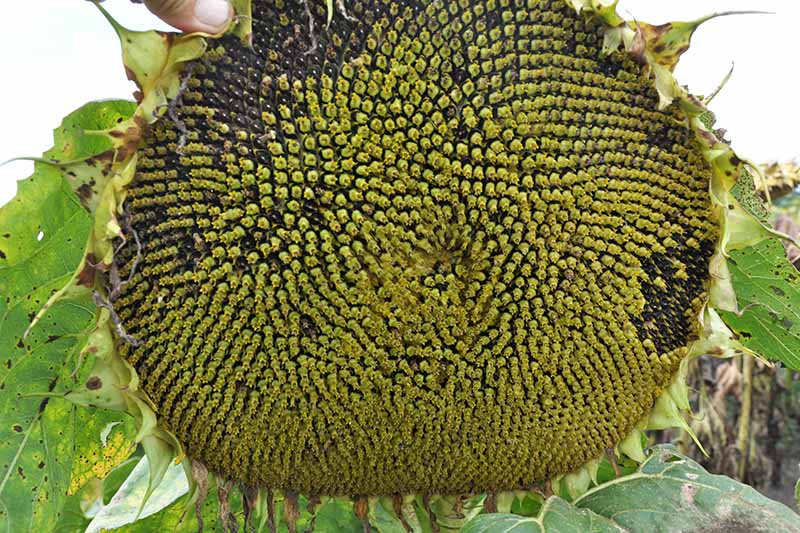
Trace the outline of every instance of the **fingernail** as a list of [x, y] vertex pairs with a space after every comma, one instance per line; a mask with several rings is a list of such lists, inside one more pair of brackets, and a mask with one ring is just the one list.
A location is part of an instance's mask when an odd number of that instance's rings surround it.
[[231, 4], [226, 0], [197, 0], [194, 11], [196, 19], [202, 23], [215, 28], [221, 28], [229, 22], [231, 15]]

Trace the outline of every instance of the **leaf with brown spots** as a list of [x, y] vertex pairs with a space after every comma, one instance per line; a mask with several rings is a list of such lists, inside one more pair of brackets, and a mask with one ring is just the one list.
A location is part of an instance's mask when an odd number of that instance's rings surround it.
[[631, 28], [637, 31], [637, 36], [644, 40], [648, 52], [657, 63], [673, 71], [679, 60], [681, 55], [689, 49], [692, 36], [695, 30], [702, 24], [714, 18], [737, 14], [761, 14], [765, 12], [755, 11], [729, 11], [709, 15], [690, 22], [673, 22], [657, 25], [653, 25], [636, 21], [629, 22]]
[[724, 312], [721, 317], [739, 336], [744, 345], [772, 361], [780, 361], [790, 368], [800, 371], [800, 274], [787, 260], [784, 247], [778, 239], [771, 239], [732, 253], [728, 263], [738, 301], [739, 313]]
[[[88, 426], [83, 418], [88, 412], [58, 398], [77, 384], [72, 377], [87, 327], [93, 319], [94, 306], [89, 299], [61, 301], [49, 308], [23, 342], [23, 335], [31, 320], [53, 293], [68, 281], [81, 258], [90, 227], [89, 215], [76, 198], [66, 176], [56, 166], [37, 163], [33, 176], [19, 183], [17, 196], [0, 209], [0, 230], [5, 236], [2, 242], [5, 257], [0, 260], [0, 348], [6, 364], [0, 365], [0, 531], [52, 531], [63, 509], [75, 459], [82, 454], [89, 437], [81, 431]], [[45, 157], [60, 158], [69, 152], [78, 157], [95, 147], [93, 140], [84, 138], [77, 132], [94, 126], [105, 127], [104, 119], [89, 120], [92, 114], [80, 111], [71, 115], [57, 132], [55, 146]], [[123, 419], [120, 414], [99, 414], [96, 420], [102, 424]], [[92, 362], [86, 361], [76, 378], [85, 380]]]
[[93, 212], [98, 204], [103, 189], [113, 174], [113, 164], [129, 157], [138, 145], [142, 122], [131, 118], [136, 108], [134, 103], [122, 99], [88, 103], [66, 117], [59, 128], [54, 131], [55, 146], [41, 158], [27, 158], [46, 166], [50, 166], [62, 174], [73, 189], [80, 202], [88, 211]]
[[77, 414], [81, 429], [76, 447], [68, 493], [73, 495], [79, 490], [92, 478], [103, 479], [117, 466], [124, 462], [136, 449], [134, 439], [136, 432], [134, 421], [129, 417], [125, 417], [120, 421], [120, 414], [98, 409], [80, 409]]

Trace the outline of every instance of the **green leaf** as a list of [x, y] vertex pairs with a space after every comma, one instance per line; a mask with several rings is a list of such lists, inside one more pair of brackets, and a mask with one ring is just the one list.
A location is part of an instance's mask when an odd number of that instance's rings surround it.
[[717, 531], [780, 531], [784, 533], [800, 532], [800, 517], [783, 504], [770, 500], [752, 488], [725, 476], [710, 474], [694, 461], [678, 454], [669, 446], [656, 446], [636, 473], [614, 480], [589, 491], [575, 502], [576, 506], [606, 517], [631, 532], [673, 531], [695, 531], [707, 528]]
[[537, 498], [535, 493], [526, 496], [522, 499], [516, 498], [512, 504], [511, 511], [512, 514], [526, 516], [537, 516], [543, 507], [543, 498]]
[[[352, 502], [340, 498], [327, 500], [313, 507], [313, 513], [309, 507], [309, 501], [303, 497], [299, 497], [298, 502], [299, 515], [296, 524], [296, 531], [308, 531], [313, 527], [313, 531], [320, 533], [363, 533], [364, 524], [354, 515]], [[186, 533], [198, 531], [198, 523], [193, 509], [187, 510], [185, 498], [180, 498], [157, 513], [114, 530], [116, 532], [145, 533], [167, 531], [178, 533]], [[215, 482], [211, 480], [208, 492], [202, 506], [203, 532], [224, 532], [219, 515], [220, 502]], [[269, 529], [268, 525], [267, 506], [264, 504], [253, 510], [250, 522], [251, 531], [258, 533], [267, 533]], [[230, 509], [241, 530], [244, 526], [244, 514], [241, 496], [238, 490], [232, 490], [229, 497]], [[287, 533], [289, 530], [284, 519], [282, 498], [276, 498], [274, 502], [274, 520], [277, 533]], [[372, 524], [382, 533], [387, 533], [382, 524]]]
[[[310, 508], [308, 499], [300, 495], [298, 499], [298, 507], [299, 515], [295, 524], [297, 531], [305, 531], [312, 527], [315, 532], [362, 533], [364, 524], [355, 516], [352, 502], [340, 498], [328, 499]], [[277, 532], [285, 533], [289, 530], [284, 518], [283, 499], [275, 498], [275, 523]], [[252, 523], [257, 531], [267, 531], [268, 516], [262, 511], [266, 511], [266, 506], [261, 506], [261, 509], [255, 509], [252, 518]]]
[[[22, 338], [32, 318], [54, 292], [66, 283], [80, 261], [90, 225], [89, 216], [76, 199], [70, 185], [57, 167], [38, 163], [32, 176], [19, 183], [17, 196], [0, 210], [0, 358], [0, 530], [17, 532], [34, 531], [52, 531], [58, 522], [67, 498], [74, 458], [83, 454], [91, 437], [81, 433], [86, 412], [57, 397], [75, 386], [78, 353], [94, 313], [94, 305], [87, 300], [62, 301], [50, 308], [27, 338]], [[81, 156], [83, 150], [95, 150], [94, 142], [77, 142], [67, 127], [58, 129], [56, 147], [44, 156], [53, 158], [69, 152]], [[64, 123], [81, 124], [80, 111], [68, 116]], [[113, 103], [94, 104], [100, 108]]]
[[710, 474], [695, 462], [675, 452], [673, 446], [654, 446], [649, 456], [636, 472], [605, 483], [589, 491], [572, 505], [554, 495], [548, 499], [537, 517], [530, 517], [506, 514], [483, 514], [474, 519], [463, 529], [463, 533], [568, 533], [619, 531], [649, 533], [653, 531], [780, 531], [784, 533], [800, 533], [800, 517], [783, 504], [770, 500], [750, 487], [724, 476]]
[[101, 482], [98, 480], [92, 480], [77, 493], [68, 498], [62, 510], [60, 518], [52, 533], [84, 533], [91, 520], [88, 515], [94, 513], [101, 504]]
[[0, 352], [3, 359], [0, 371], [0, 528], [12, 531], [50, 531], [57, 518], [68, 486], [72, 462], [75, 409], [68, 403], [30, 395], [34, 393], [60, 392], [68, 373], [64, 367], [66, 353], [75, 353], [79, 347], [79, 336], [94, 313], [88, 302], [62, 302], [49, 311], [39, 327], [24, 341], [22, 336], [34, 314], [54, 290], [67, 281], [80, 256], [81, 242], [76, 253], [70, 249], [70, 238], [86, 227], [86, 216], [78, 204], [66, 198], [71, 193], [59, 174], [40, 167], [33, 176], [19, 185], [21, 193], [6, 207], [0, 210], [0, 249], [6, 256], [0, 263]]
[[[315, 511], [314, 526], [315, 531], [359, 532], [363, 531], [363, 523], [355, 516], [352, 503], [338, 499], [331, 500], [319, 506]], [[300, 517], [305, 518], [304, 513]], [[297, 525], [300, 526], [299, 520]]]
[[800, 273], [787, 261], [782, 243], [776, 239], [770, 239], [753, 246], [732, 252], [728, 262], [741, 313], [724, 312], [721, 317], [740, 337], [741, 342], [747, 347], [773, 361], [780, 361], [790, 368], [800, 371]]
[[[408, 529], [398, 517], [394, 509], [394, 504], [390, 498], [381, 498], [374, 505], [370, 507], [369, 518], [369, 522], [371, 526], [381, 533], [407, 533]], [[404, 513], [404, 517], [408, 525], [414, 531], [422, 531], [422, 528], [414, 515], [411, 521], [408, 513]]]
[[497, 513], [481, 515], [471, 521], [463, 528], [462, 533], [588, 533], [624, 532], [625, 530], [606, 518], [598, 515], [587, 509], [578, 509], [559, 497], [553, 496], [546, 501], [539, 516], [533, 517]]
[[[18, 201], [20, 206], [27, 206], [32, 220], [42, 217], [41, 211], [53, 208], [49, 223], [58, 223], [58, 215], [63, 215], [63, 231], [52, 228], [46, 222], [41, 225], [9, 223], [7, 209], [0, 211], [0, 229], [7, 237], [3, 242], [13, 253], [14, 264], [7, 260], [0, 270], [0, 350], [4, 361], [0, 369], [0, 482], [0, 528], [12, 531], [50, 531], [57, 517], [68, 485], [72, 463], [75, 409], [68, 403], [30, 395], [34, 393], [60, 392], [68, 373], [64, 367], [65, 355], [77, 351], [80, 333], [92, 318], [92, 310], [87, 302], [65, 302], [53, 307], [36, 330], [24, 342], [22, 336], [31, 318], [53, 290], [66, 280], [80, 255], [58, 250], [69, 248], [67, 239], [79, 221], [70, 206], [58, 197], [58, 185], [52, 187], [45, 172], [34, 175], [38, 182], [26, 184], [49, 193], [37, 209], [33, 195]], [[38, 241], [35, 233], [41, 226], [53, 231]]]
[[800, 507], [800, 480], [799, 478], [795, 486], [795, 499], [797, 503], [798, 507]]

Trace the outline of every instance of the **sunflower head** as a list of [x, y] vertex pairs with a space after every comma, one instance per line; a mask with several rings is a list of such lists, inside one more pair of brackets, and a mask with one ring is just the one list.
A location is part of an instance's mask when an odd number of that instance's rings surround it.
[[707, 191], [709, 170], [679, 109], [657, 110], [658, 96], [640, 64], [622, 52], [602, 54], [603, 28], [559, 1], [401, 3], [379, 0], [354, 2], [327, 27], [325, 6], [296, 1], [254, 2], [251, 47], [233, 35], [214, 42], [206, 54], [187, 68], [179, 98], [145, 138], [125, 205], [125, 217], [141, 246], [129, 240], [114, 259], [125, 284], [113, 305], [133, 342], [121, 343], [120, 353], [135, 369], [165, 428], [176, 435], [187, 453], [227, 479], [310, 494], [456, 493], [520, 488], [577, 468], [622, 440], [668, 386], [694, 336], [716, 232]]
[[766, 234], [754, 208], [731, 193], [746, 164], [713, 134], [704, 104], [679, 87], [670, 73], [699, 22], [671, 28], [625, 23], [609, 5], [564, 0], [434, 1], [354, 0], [336, 9], [305, 0], [239, 1], [240, 19], [228, 35], [167, 37], [154, 33], [135, 34], [119, 27], [130, 73], [142, 88], [135, 117], [108, 132], [114, 143], [108, 171], [76, 186], [97, 220], [85, 259], [70, 288], [93, 288], [102, 312], [90, 346], [98, 353], [98, 386], [74, 393], [75, 401], [104, 401], [135, 414], [143, 428], [140, 437], [157, 461], [153, 483], [176, 450], [194, 460], [195, 473], [207, 471], [251, 490], [318, 496], [453, 495], [528, 489], [547, 479], [565, 480], [568, 493], [585, 491], [601, 457], [614, 450], [642, 460], [640, 428], [685, 425], [680, 410], [689, 408], [683, 376], [687, 359], [715, 347], [727, 354], [737, 346], [713, 309], [736, 306], [725, 264], [726, 249]]

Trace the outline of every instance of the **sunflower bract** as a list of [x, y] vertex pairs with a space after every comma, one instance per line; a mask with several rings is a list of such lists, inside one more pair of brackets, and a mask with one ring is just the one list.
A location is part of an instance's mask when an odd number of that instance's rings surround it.
[[656, 111], [658, 98], [642, 67], [622, 53], [602, 54], [603, 30], [559, 0], [346, 1], [347, 16], [337, 10], [329, 28], [324, 1], [254, 0], [252, 48], [231, 36], [213, 42], [207, 54], [189, 68], [180, 100], [149, 133], [124, 207], [141, 244], [141, 257], [131, 238], [116, 256], [122, 281], [134, 273], [114, 305], [128, 334], [141, 344], [121, 343], [122, 355], [135, 367], [164, 427], [176, 434], [188, 454], [225, 478], [251, 485], [323, 495], [471, 492], [520, 488], [579, 467], [625, 438], [671, 381], [695, 332], [716, 233], [708, 195], [709, 171], [679, 110]]

